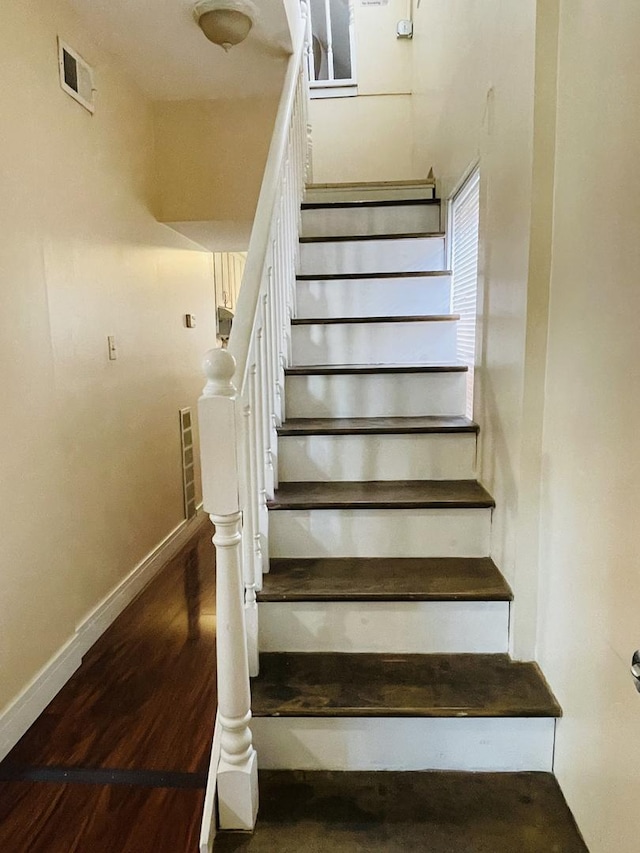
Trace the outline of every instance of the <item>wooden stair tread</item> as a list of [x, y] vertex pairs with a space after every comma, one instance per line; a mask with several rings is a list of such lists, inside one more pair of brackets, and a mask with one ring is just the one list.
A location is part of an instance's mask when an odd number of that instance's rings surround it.
[[437, 238], [444, 238], [445, 234], [441, 231], [435, 231], [421, 232], [415, 232], [348, 235], [313, 236], [301, 237], [299, 239], [302, 244], [333, 242], [368, 241], [383, 240], [399, 240], [414, 239]]
[[388, 188], [399, 187], [403, 188], [426, 187], [435, 187], [436, 183], [434, 177], [429, 177], [424, 179], [414, 179], [392, 180], [377, 181], [335, 182], [310, 182], [305, 185], [305, 190], [324, 189], [365, 188]]
[[428, 271], [416, 271], [412, 272], [402, 271], [398, 272], [336, 273], [308, 274], [300, 274], [296, 276], [296, 281], [343, 280], [354, 280], [389, 279], [442, 277], [443, 276], [452, 276], [451, 270], [432, 270]]
[[278, 430], [278, 436], [382, 434], [443, 433], [477, 433], [479, 428], [476, 423], [463, 416], [415, 416], [409, 417], [300, 418], [287, 419]]
[[389, 315], [358, 317], [339, 317], [317, 318], [292, 318], [291, 325], [324, 325], [357, 324], [373, 324], [378, 323], [443, 322], [456, 321], [460, 319], [460, 314], [436, 314], [432, 315]]
[[460, 364], [341, 364], [337, 365], [295, 365], [285, 368], [285, 375], [334, 375], [357, 374], [363, 375], [368, 374], [393, 373], [441, 373], [468, 372], [468, 366]]
[[561, 709], [535, 663], [514, 661], [506, 654], [424, 654], [316, 653], [293, 653], [275, 652], [260, 655], [260, 675], [252, 681], [253, 716], [311, 717], [561, 717]]
[[310, 601], [510, 601], [513, 597], [510, 587], [490, 558], [282, 558], [271, 560], [269, 573], [264, 576], [264, 586], [258, 597], [259, 602]]
[[488, 492], [475, 480], [423, 480], [419, 481], [332, 481], [283, 482], [276, 491], [273, 499], [267, 503], [270, 510], [300, 509], [368, 509], [447, 508], [492, 508], [496, 505]]
[[399, 198], [397, 199], [382, 199], [374, 200], [360, 199], [354, 200], [302, 202], [301, 207], [302, 210], [328, 209], [358, 209], [366, 207], [386, 207], [409, 206], [441, 206], [441, 198]]
[[241, 850], [251, 853], [270, 853], [293, 850], [318, 853], [366, 850], [370, 853], [405, 853], [412, 851], [443, 853], [589, 853], [553, 773], [533, 772], [390, 771], [358, 771], [260, 770], [260, 810], [254, 833], [242, 840], [240, 848], [237, 832], [219, 832], [215, 840], [216, 853]]

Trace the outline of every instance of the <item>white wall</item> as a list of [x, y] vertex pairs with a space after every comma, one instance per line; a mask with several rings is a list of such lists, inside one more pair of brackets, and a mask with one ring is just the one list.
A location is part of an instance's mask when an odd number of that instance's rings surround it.
[[157, 213], [159, 220], [170, 224], [212, 251], [241, 251], [247, 248], [279, 102], [279, 95], [268, 94], [260, 97], [195, 101], [158, 101], [153, 105], [157, 161], [158, 197]]
[[407, 15], [407, 0], [389, 0], [388, 6], [362, 6], [359, 0], [352, 0], [356, 38], [356, 74], [359, 94], [355, 97], [311, 100], [310, 110], [313, 144], [313, 179], [315, 183], [399, 180], [426, 177], [427, 171], [414, 175], [411, 100], [411, 41], [396, 39], [396, 22]]
[[532, 577], [517, 574], [517, 530], [521, 460], [530, 450], [521, 446], [527, 316], [527, 289], [532, 185], [536, 8], [535, 0], [522, 0], [516, 3], [505, 0], [424, 0], [416, 11], [413, 47], [414, 173], [421, 174], [433, 164], [441, 197], [446, 198], [472, 164], [480, 160], [481, 175], [479, 368], [476, 373], [476, 419], [480, 422], [481, 479], [496, 499], [491, 547], [497, 564], [512, 584], [515, 593], [513, 642], [517, 656], [532, 657], [535, 637], [535, 610], [531, 595]]
[[[62, 0], [26, 0], [3, 5], [0, 33], [0, 116], [0, 362], [2, 366], [2, 417], [0, 421], [0, 501], [2, 508], [0, 547], [0, 709], [12, 700], [74, 633], [80, 621], [183, 519], [178, 408], [195, 404], [203, 382], [200, 371], [201, 355], [215, 338], [211, 257], [154, 219], [153, 120], [151, 106], [93, 42]], [[97, 109], [93, 117], [59, 88], [56, 37], [58, 33], [96, 67]], [[107, 360], [107, 334], [116, 336], [118, 361]], [[184, 328], [183, 313], [197, 315], [197, 329]]]
[[555, 202], [544, 440], [543, 515], [541, 529], [541, 565], [539, 659], [565, 711], [557, 733], [555, 770], [592, 853], [635, 853], [639, 846], [637, 818], [640, 795], [640, 696], [635, 692], [628, 670], [632, 653], [640, 644], [640, 536], [637, 529], [640, 500], [640, 460], [637, 424], [640, 416], [640, 287], [639, 197], [640, 69], [640, 5], [632, 0], [562, 1], [560, 22]]

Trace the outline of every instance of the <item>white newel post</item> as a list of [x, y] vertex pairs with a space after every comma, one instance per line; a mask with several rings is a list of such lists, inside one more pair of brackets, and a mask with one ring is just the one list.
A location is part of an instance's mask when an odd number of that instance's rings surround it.
[[225, 829], [250, 830], [254, 828], [258, 807], [257, 759], [249, 726], [251, 715], [250, 688], [244, 613], [244, 586], [242, 566], [242, 516], [240, 502], [238, 464], [240, 460], [238, 431], [243, 421], [242, 407], [232, 381], [235, 369], [235, 359], [224, 349], [214, 349], [205, 354], [204, 369], [208, 380], [199, 402], [199, 418], [202, 468], [203, 504], [216, 528], [213, 542], [216, 548], [217, 568], [217, 634], [218, 718], [221, 729], [221, 755], [217, 778], [220, 828]]

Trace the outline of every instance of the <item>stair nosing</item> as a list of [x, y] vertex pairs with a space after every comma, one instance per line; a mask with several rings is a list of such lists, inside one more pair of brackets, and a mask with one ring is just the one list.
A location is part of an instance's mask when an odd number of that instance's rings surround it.
[[[278, 658], [302, 661], [329, 657], [341, 661], [340, 668], [347, 678], [352, 678], [359, 660], [377, 658], [392, 663], [396, 662], [406, 664], [412, 660], [427, 659], [445, 661], [461, 660], [474, 661], [476, 668], [483, 662], [500, 660], [515, 672], [526, 667], [534, 671], [542, 683], [540, 687], [545, 691], [544, 701], [540, 696], [537, 702], [529, 700], [529, 708], [526, 697], [515, 708], [497, 707], [495, 703], [485, 704], [481, 701], [457, 705], [438, 705], [433, 701], [428, 705], [393, 704], [390, 700], [385, 705], [381, 702], [337, 705], [321, 704], [313, 695], [308, 703], [299, 707], [287, 708], [285, 702], [272, 701], [273, 708], [261, 709], [259, 690], [254, 690], [254, 716], [261, 718], [324, 718], [328, 719], [345, 718], [469, 718], [520, 719], [537, 718], [556, 719], [562, 716], [562, 708], [536, 662], [514, 661], [507, 653], [428, 653], [314, 652], [266, 652], [261, 655], [261, 660]], [[498, 695], [511, 692], [512, 684], [508, 683], [498, 689]], [[320, 686], [322, 682], [314, 681], [314, 686]]]
[[341, 365], [292, 365], [284, 369], [285, 376], [304, 375], [338, 375], [357, 374], [364, 375], [381, 373], [386, 374], [417, 373], [457, 373], [468, 372], [468, 365], [433, 364], [429, 365], [394, 364], [358, 365]]
[[[406, 602], [422, 601], [445, 602], [511, 602], [514, 592], [491, 558], [356, 558], [352, 557], [298, 558], [278, 557], [271, 561], [270, 570], [263, 578], [263, 589], [256, 595], [260, 603], [331, 602]], [[339, 586], [339, 579], [349, 583], [349, 588]], [[446, 578], [455, 580], [446, 590]]]
[[317, 202], [302, 202], [301, 207], [302, 210], [330, 209], [357, 209], [367, 207], [421, 206], [441, 206], [441, 198], [421, 198], [411, 199], [403, 198], [405, 199], [353, 200], [348, 200]]
[[[398, 417], [396, 424], [384, 425], [379, 422], [393, 420], [389, 418], [324, 418], [312, 419], [296, 418], [285, 420], [281, 426], [277, 428], [277, 434], [282, 437], [308, 436], [319, 435], [375, 435], [385, 434], [390, 435], [423, 434], [467, 434], [479, 432], [479, 424], [466, 418], [467, 422], [454, 425], [434, 424], [411, 425], [410, 421], [423, 421], [424, 418], [413, 418], [409, 416], [405, 418]], [[362, 421], [360, 426], [338, 426], [348, 421]], [[316, 422], [315, 426], [302, 426], [301, 422], [305, 421]], [[325, 421], [326, 425], [318, 426], [317, 421]], [[331, 421], [336, 425], [331, 427]], [[401, 421], [407, 422], [402, 425]]]
[[295, 326], [316, 325], [337, 325], [360, 324], [391, 323], [421, 323], [444, 322], [455, 322], [461, 319], [459, 314], [433, 314], [431, 315], [394, 315], [372, 316], [315, 318], [297, 317], [291, 319], [291, 325]]
[[452, 276], [452, 270], [428, 270], [409, 272], [405, 271], [393, 272], [341, 273], [301, 274], [296, 275], [296, 281], [309, 281], [356, 280], [365, 280], [380, 279], [433, 277]]
[[432, 239], [444, 239], [445, 233], [441, 231], [430, 231], [428, 232], [412, 232], [393, 234], [386, 233], [380, 234], [338, 235], [303, 237], [298, 238], [301, 244], [306, 244], [330, 242], [368, 241], [383, 240]]
[[[345, 510], [388, 509], [394, 511], [409, 509], [495, 509], [495, 500], [477, 480], [437, 480], [417, 481], [289, 481], [281, 483], [273, 498], [267, 501], [267, 507], [270, 511], [313, 510]], [[344, 495], [336, 497], [314, 495], [314, 487], [320, 486], [327, 487], [331, 486], [348, 491], [348, 487], [369, 487], [374, 493], [377, 486], [382, 486], [384, 491], [415, 485], [420, 483], [437, 484], [442, 487], [444, 483], [478, 489], [479, 495], [472, 497], [411, 497], [391, 498], [373, 494], [369, 497]], [[295, 487], [299, 487], [301, 493], [307, 492], [308, 496], [291, 497], [291, 490]]]

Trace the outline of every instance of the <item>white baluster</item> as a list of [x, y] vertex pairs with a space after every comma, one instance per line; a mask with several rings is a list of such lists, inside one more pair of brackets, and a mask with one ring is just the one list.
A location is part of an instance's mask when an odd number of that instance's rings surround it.
[[333, 42], [331, 11], [331, 0], [324, 0], [325, 10], [325, 17], [327, 40], [327, 58], [328, 80], [334, 80], [335, 76]]
[[221, 729], [221, 757], [217, 776], [220, 822], [221, 828], [249, 830], [254, 827], [258, 808], [257, 761], [249, 725], [251, 717], [249, 675], [243, 601], [242, 555], [242, 518], [239, 502], [237, 412], [236, 390], [232, 382], [236, 362], [226, 350], [214, 349], [205, 355], [204, 368], [208, 380], [199, 403], [203, 492], [204, 506], [216, 528], [213, 539], [217, 559], [216, 582], [217, 616], [218, 717]]
[[[243, 407], [242, 478], [241, 486], [243, 513], [243, 565], [245, 624], [246, 628], [249, 675], [255, 678], [259, 673], [258, 626], [258, 611], [256, 593], [258, 572], [255, 565], [254, 536], [254, 510], [251, 492], [251, 470], [250, 421], [252, 413], [250, 404], [246, 403]], [[262, 579], [260, 566], [260, 580]]]
[[250, 398], [253, 415], [251, 419], [252, 436], [251, 441], [254, 449], [253, 458], [255, 465], [255, 517], [256, 521], [255, 548], [260, 555], [259, 564], [263, 573], [268, 572], [268, 550], [266, 546], [268, 534], [268, 513], [266, 503], [266, 497], [264, 459], [264, 451], [260, 424], [261, 410], [257, 363], [254, 363], [251, 368], [250, 379]]

